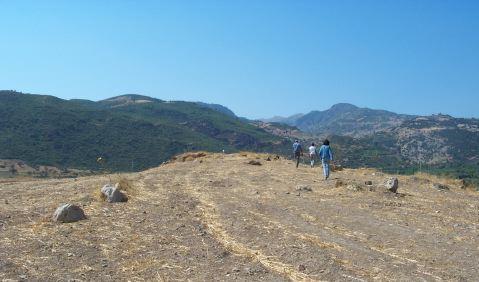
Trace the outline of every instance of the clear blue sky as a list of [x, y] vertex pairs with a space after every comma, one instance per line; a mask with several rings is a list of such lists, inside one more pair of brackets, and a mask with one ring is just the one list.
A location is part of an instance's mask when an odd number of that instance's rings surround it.
[[78, 98], [97, 100], [127, 93], [137, 93], [169, 100], [201, 101], [219, 103], [229, 107], [239, 115], [254, 118], [326, 109], [335, 103], [342, 102], [412, 114], [448, 113], [456, 116], [479, 117], [479, 1], [404, 0], [348, 1], [268, 1], [264, 0], [238, 1], [85, 1], [42, 1], [0, 0], [0, 89], [12, 89], [25, 92], [47, 94], [69, 99]]

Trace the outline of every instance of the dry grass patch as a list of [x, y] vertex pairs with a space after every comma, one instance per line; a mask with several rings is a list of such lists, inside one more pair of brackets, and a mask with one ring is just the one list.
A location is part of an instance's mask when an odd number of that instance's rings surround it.
[[196, 159], [205, 157], [209, 154], [207, 152], [201, 151], [199, 152], [190, 152], [182, 154], [179, 155], [172, 158], [172, 161], [180, 161], [178, 162], [192, 161]]

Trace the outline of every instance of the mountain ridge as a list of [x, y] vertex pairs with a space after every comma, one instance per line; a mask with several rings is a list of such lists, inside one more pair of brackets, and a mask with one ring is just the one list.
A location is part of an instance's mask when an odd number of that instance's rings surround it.
[[[124, 95], [114, 97], [96, 102], [85, 100], [64, 100], [53, 96], [28, 94], [11, 91], [0, 91], [0, 159], [20, 159], [33, 165], [54, 165], [52, 166], [96, 170], [106, 168], [117, 170], [143, 169], [160, 164], [174, 155], [188, 150], [235, 151], [247, 149], [268, 151], [284, 147], [283, 139], [270, 134], [261, 129], [215, 110], [189, 102], [176, 101], [168, 102], [146, 96]], [[109, 161], [103, 165], [96, 164], [96, 160], [101, 155]]]
[[362, 108], [348, 103], [338, 103], [323, 111], [314, 110], [306, 114], [299, 114], [284, 118], [279, 117], [274, 119], [262, 119], [262, 121], [269, 122], [273, 121], [297, 127], [303, 131], [313, 134], [326, 135], [334, 134], [357, 137], [372, 134], [378, 131], [382, 131], [394, 127], [402, 122], [415, 117], [414, 115], [399, 114], [384, 110], [371, 109], [366, 107]]

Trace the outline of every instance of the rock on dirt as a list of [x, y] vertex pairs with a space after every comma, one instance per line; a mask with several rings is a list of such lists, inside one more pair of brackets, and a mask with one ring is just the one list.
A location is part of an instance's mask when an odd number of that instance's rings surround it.
[[335, 184], [335, 187], [338, 188], [344, 186], [345, 184], [343, 181], [339, 180], [337, 180]]
[[312, 192], [312, 188], [308, 186], [304, 185], [298, 185], [296, 191]]
[[365, 181], [365, 185], [369, 186], [373, 185], [372, 181]]
[[72, 204], [66, 203], [68, 204], [63, 204], [59, 207], [56, 210], [53, 215], [52, 220], [56, 222], [66, 223], [75, 222], [81, 220], [86, 219], [86, 217], [83, 210], [78, 206]]
[[346, 186], [346, 189], [352, 191], [356, 192], [361, 191], [363, 190], [361, 186], [357, 184], [350, 184]]
[[344, 170], [342, 169], [344, 168], [340, 165], [335, 165], [331, 166], [331, 171], [336, 172]]
[[260, 166], [263, 165], [258, 161], [252, 160], [250, 161], [246, 164]]
[[386, 180], [384, 185], [387, 190], [394, 193], [397, 193], [397, 190], [399, 186], [399, 182], [397, 178], [393, 177], [391, 177]]
[[437, 190], [442, 191], [450, 190], [450, 187], [446, 185], [438, 183], [434, 183], [430, 186], [433, 188]]
[[172, 158], [172, 161], [179, 161], [181, 162], [192, 161], [196, 159], [205, 157], [208, 154], [205, 152], [190, 152], [180, 155], [176, 156]]
[[104, 185], [101, 189], [102, 198], [109, 202], [110, 203], [123, 202], [127, 202], [128, 198], [124, 193], [120, 191], [119, 187], [119, 183], [114, 184], [116, 185], [108, 184]]

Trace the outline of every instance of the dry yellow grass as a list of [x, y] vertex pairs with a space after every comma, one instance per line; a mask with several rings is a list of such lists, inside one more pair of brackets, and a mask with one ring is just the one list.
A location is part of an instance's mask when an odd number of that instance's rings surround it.
[[[400, 176], [399, 194], [385, 193], [381, 187], [387, 175], [370, 169], [345, 170], [333, 173], [330, 181], [321, 181], [321, 168], [295, 167], [293, 162], [268, 155], [243, 152], [238, 154], [188, 154], [178, 157], [177, 161], [139, 173], [85, 177], [76, 179], [16, 180], [0, 182], [0, 279], [53, 280], [78, 280], [163, 281], [188, 280], [203, 281], [222, 280], [365, 281], [474, 280], [478, 277], [479, 253], [479, 196], [477, 192], [461, 189], [458, 182], [426, 175]], [[71, 224], [54, 224], [49, 219], [56, 207], [65, 201], [82, 206], [89, 219]], [[108, 204], [96, 196], [100, 188], [111, 179], [114, 184], [118, 182], [129, 197], [128, 203]], [[354, 192], [346, 189], [351, 184], [364, 186], [364, 181], [372, 181], [374, 189]], [[435, 181], [452, 187], [450, 191], [440, 191], [430, 188]], [[247, 165], [251, 159], [261, 162], [261, 166]]]

